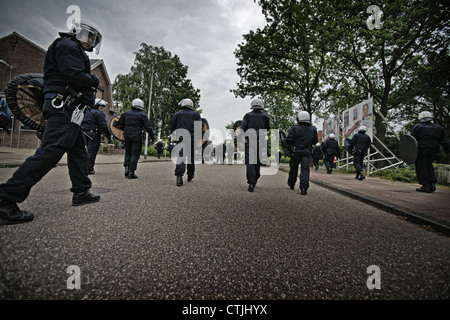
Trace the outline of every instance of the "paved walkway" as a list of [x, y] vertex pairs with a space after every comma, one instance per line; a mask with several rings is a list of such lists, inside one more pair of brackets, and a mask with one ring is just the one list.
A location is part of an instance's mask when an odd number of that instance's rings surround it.
[[[450, 235], [450, 186], [444, 186], [438, 185], [436, 192], [429, 194], [416, 192], [414, 189], [420, 185], [401, 182], [392, 181], [374, 177], [367, 177], [364, 181], [354, 180], [354, 174], [339, 173], [335, 170], [332, 174], [327, 174], [323, 168], [316, 171], [311, 169], [311, 182], [330, 189], [372, 205], [389, 212], [403, 217], [411, 222], [426, 226], [432, 227], [435, 231]], [[5, 166], [19, 166], [29, 156], [34, 154], [35, 149], [0, 148], [0, 167]], [[108, 164], [123, 164], [123, 155], [110, 155], [98, 154], [96, 161], [96, 165]], [[170, 158], [159, 158], [148, 156], [146, 160], [142, 155], [139, 162], [164, 161], [170, 161]], [[284, 171], [288, 171], [288, 164], [280, 163], [280, 169]], [[67, 165], [67, 158], [64, 156], [59, 165]]]

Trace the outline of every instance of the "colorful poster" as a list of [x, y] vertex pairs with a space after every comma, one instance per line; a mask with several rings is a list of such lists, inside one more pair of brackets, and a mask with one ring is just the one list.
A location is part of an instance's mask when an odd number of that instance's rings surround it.
[[343, 112], [343, 123], [344, 121], [343, 130], [343, 138], [349, 138], [351, 139], [354, 134], [358, 132], [358, 130], [361, 126], [365, 126], [367, 130], [366, 133], [373, 140], [373, 99], [371, 98], [362, 102]]
[[340, 142], [339, 138], [340, 134], [340, 123], [339, 116], [336, 115], [329, 118], [325, 121], [324, 120], [323, 125], [322, 140], [325, 141], [328, 139], [329, 135], [333, 133], [335, 135], [335, 139]]

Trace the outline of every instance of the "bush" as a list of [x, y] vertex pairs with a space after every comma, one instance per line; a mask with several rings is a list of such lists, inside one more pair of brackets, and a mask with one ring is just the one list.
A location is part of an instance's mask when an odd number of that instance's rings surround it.
[[410, 165], [410, 166], [402, 168], [391, 168], [371, 173], [371, 175], [386, 179], [397, 181], [407, 182], [410, 183], [417, 182], [417, 178], [415, 170], [414, 165]]

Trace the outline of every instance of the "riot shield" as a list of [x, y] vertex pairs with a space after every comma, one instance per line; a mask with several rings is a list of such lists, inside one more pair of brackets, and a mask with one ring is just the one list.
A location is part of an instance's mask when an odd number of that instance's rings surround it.
[[279, 135], [281, 146], [286, 156], [290, 157], [291, 159], [294, 155], [294, 148], [286, 142], [286, 137], [287, 137], [285, 133], [282, 129], [279, 129]]
[[44, 102], [44, 96], [43, 91], [44, 85], [43, 74], [35, 73], [29, 73], [20, 75], [14, 78], [7, 84], [5, 94], [6, 92], [6, 100], [9, 108], [16, 118], [29, 127], [39, 132], [44, 132], [46, 121], [42, 110]]
[[119, 128], [118, 128], [114, 126], [120, 118], [121, 114], [115, 114], [110, 120], [108, 126], [108, 128], [112, 136], [117, 139], [123, 142], [125, 142], [124, 134], [123, 129]]
[[417, 157], [418, 153], [418, 145], [417, 141], [412, 135], [406, 134], [401, 137], [399, 143], [398, 143], [400, 155], [404, 162], [408, 164], [413, 164], [415, 161]]

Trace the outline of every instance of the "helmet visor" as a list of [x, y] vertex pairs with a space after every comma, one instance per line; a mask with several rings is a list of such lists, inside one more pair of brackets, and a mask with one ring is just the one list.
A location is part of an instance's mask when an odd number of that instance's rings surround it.
[[81, 24], [77, 29], [76, 38], [82, 43], [83, 47], [86, 51], [92, 52], [95, 48], [95, 54], [99, 54], [102, 38], [101, 34], [94, 28], [91, 27], [84, 24]]

